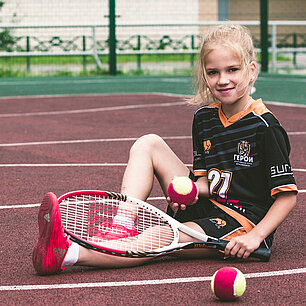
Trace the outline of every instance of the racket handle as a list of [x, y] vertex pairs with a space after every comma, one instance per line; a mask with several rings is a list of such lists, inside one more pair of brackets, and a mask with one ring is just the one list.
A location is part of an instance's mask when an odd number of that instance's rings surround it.
[[[271, 252], [272, 251], [268, 248], [259, 248], [249, 255], [252, 257], [260, 259], [267, 262], [268, 261], [270, 260]], [[215, 244], [216, 248], [223, 251], [228, 243], [230, 241], [222, 240], [215, 241], [211, 239], [207, 243]]]

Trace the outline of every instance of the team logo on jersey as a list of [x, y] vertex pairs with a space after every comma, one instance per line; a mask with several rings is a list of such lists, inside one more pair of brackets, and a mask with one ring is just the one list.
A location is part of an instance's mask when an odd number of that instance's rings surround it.
[[250, 167], [253, 163], [254, 159], [253, 157], [250, 157], [251, 147], [248, 141], [243, 140], [238, 143], [237, 152], [239, 154], [234, 154], [234, 163], [237, 165]]
[[209, 154], [210, 152], [211, 146], [211, 142], [210, 140], [206, 140], [203, 142], [204, 150], [205, 154]]
[[250, 152], [250, 144], [246, 141], [240, 141], [242, 142], [238, 143], [238, 154], [241, 156], [249, 156]]
[[226, 221], [220, 218], [213, 218], [208, 220], [211, 222], [219, 229], [225, 226], [226, 226], [227, 222], [226, 224]]

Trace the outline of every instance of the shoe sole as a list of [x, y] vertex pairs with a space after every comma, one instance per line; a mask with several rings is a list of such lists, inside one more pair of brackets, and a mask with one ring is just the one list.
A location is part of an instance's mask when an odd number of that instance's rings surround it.
[[56, 272], [58, 271], [50, 271], [47, 266], [47, 262], [46, 262], [48, 251], [50, 239], [51, 239], [54, 227], [54, 222], [58, 209], [56, 205], [53, 204], [57, 203], [57, 198], [54, 193], [48, 192], [45, 196], [42, 201], [39, 211], [38, 216], [39, 234], [39, 238], [37, 244], [34, 249], [33, 254], [33, 265], [38, 274], [42, 275]]

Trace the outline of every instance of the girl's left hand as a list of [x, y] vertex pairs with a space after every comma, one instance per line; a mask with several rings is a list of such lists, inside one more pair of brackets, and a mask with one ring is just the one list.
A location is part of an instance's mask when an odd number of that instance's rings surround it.
[[230, 256], [231, 257], [235, 257], [244, 259], [248, 258], [250, 254], [256, 250], [260, 245], [262, 241], [256, 235], [252, 234], [252, 232], [247, 233], [247, 234], [239, 236], [232, 238], [228, 244], [227, 245], [224, 252], [226, 257]]

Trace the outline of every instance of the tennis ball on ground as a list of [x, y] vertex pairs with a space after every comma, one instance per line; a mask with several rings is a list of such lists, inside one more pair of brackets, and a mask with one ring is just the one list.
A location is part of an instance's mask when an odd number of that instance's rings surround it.
[[242, 296], [245, 291], [246, 287], [246, 281], [244, 276], [242, 272], [236, 268], [230, 267], [223, 267], [214, 273], [211, 282], [211, 288], [215, 295], [221, 300], [234, 300]]
[[197, 188], [194, 182], [189, 178], [180, 176], [181, 177], [175, 177], [169, 185], [168, 190], [168, 194], [172, 202], [180, 204], [183, 204], [188, 205], [192, 203], [197, 195]]

